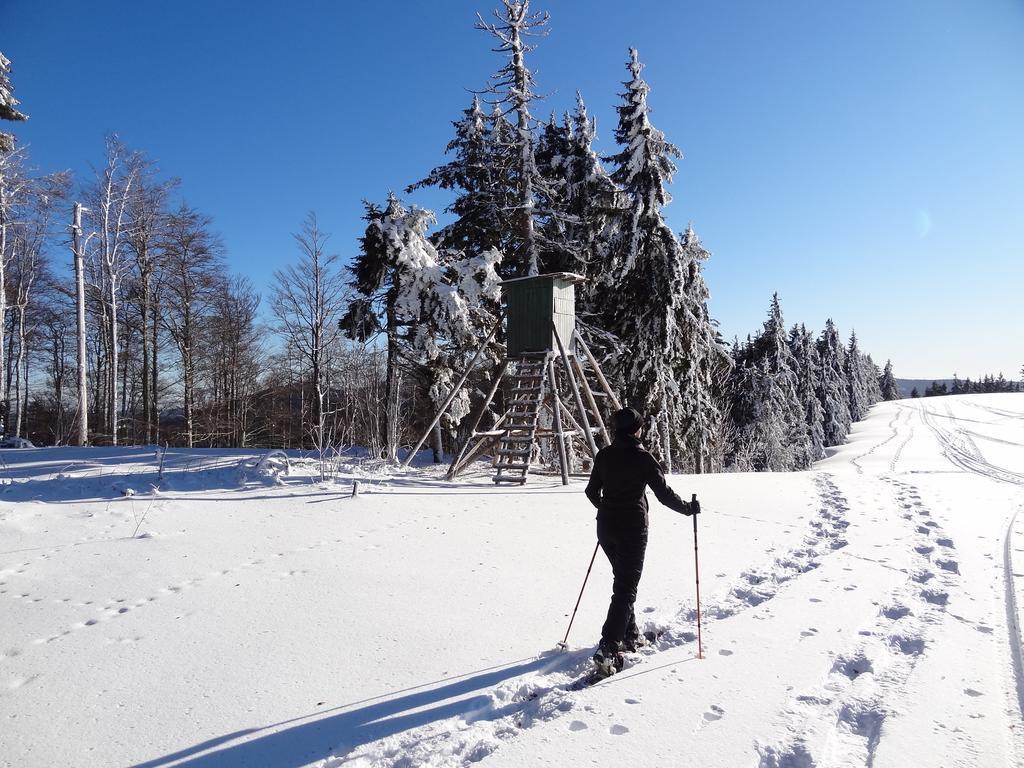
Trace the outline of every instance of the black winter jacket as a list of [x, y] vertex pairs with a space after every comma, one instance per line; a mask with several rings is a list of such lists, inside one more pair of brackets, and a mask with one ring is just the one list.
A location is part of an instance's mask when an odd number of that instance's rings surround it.
[[646, 528], [648, 524], [648, 508], [645, 490], [648, 485], [662, 504], [679, 513], [689, 514], [689, 503], [680, 498], [667, 484], [659, 464], [634, 435], [617, 434], [612, 444], [601, 449], [597, 454], [586, 490], [587, 496], [598, 510], [597, 519], [620, 527]]

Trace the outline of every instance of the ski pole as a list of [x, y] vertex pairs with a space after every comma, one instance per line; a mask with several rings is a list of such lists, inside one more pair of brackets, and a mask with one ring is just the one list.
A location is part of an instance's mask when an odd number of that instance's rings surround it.
[[567, 640], [585, 588], [590, 573], [600, 544], [599, 541], [596, 545], [584, 580], [566, 632], [563, 640], [556, 645], [561, 649], [567, 650]]
[[[698, 659], [703, 659], [701, 629], [700, 593], [699, 580], [698, 550], [697, 531], [697, 514], [693, 514], [694, 555], [695, 563], [696, 599], [697, 636], [698, 642]], [[696, 504], [698, 499], [695, 493], [692, 496], [691, 503]]]

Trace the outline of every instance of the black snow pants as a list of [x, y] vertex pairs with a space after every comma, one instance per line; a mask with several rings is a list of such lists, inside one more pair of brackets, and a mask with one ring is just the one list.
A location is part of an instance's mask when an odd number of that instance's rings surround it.
[[599, 518], [597, 522], [598, 540], [613, 569], [613, 592], [606, 620], [602, 629], [602, 640], [615, 647], [625, 639], [638, 634], [634, 610], [638, 586], [642, 573], [648, 536], [647, 527], [632, 526], [626, 527], [613, 524]]

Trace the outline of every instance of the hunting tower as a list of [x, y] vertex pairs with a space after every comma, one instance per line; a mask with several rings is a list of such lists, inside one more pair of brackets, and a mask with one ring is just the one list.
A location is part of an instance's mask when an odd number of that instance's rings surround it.
[[[506, 325], [506, 353], [492, 373], [488, 392], [475, 411], [470, 428], [447, 472], [449, 480], [483, 455], [492, 455], [493, 482], [524, 484], [534, 459], [545, 454], [557, 460], [564, 485], [578, 456], [595, 457], [599, 444], [611, 442], [605, 419], [608, 409], [621, 407], [593, 355], [576, 329], [575, 285], [585, 279], [573, 273], [554, 273], [507, 280], [501, 283], [504, 314], [471, 361], [468, 368], [449, 395], [423, 437], [406, 459], [407, 465], [460, 391], [482, 352], [505, 319]], [[493, 401], [501, 406], [493, 412], [502, 414], [488, 429], [479, 428]]]

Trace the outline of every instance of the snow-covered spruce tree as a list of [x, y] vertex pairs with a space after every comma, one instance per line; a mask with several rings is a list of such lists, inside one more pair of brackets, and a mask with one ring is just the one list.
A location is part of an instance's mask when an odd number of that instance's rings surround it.
[[624, 103], [616, 108], [620, 118], [614, 135], [623, 150], [609, 159], [616, 166], [610, 178], [620, 186], [624, 205], [614, 213], [610, 225], [614, 232], [610, 245], [611, 258], [601, 284], [595, 287], [596, 300], [603, 308], [601, 326], [619, 340], [619, 347], [611, 356], [609, 371], [616, 387], [622, 394], [622, 402], [645, 414], [649, 446], [660, 460], [669, 460], [669, 436], [678, 441], [683, 407], [675, 380], [687, 351], [678, 321], [684, 297], [686, 273], [683, 249], [662, 215], [662, 208], [672, 199], [665, 188], [676, 168], [670, 158], [682, 156], [648, 120], [647, 94], [650, 88], [640, 76], [642, 68], [635, 49], [631, 49]]
[[724, 413], [720, 405], [732, 362], [727, 350], [723, 347], [715, 323], [710, 317], [707, 305], [710, 293], [703, 278], [703, 264], [710, 256], [690, 225], [680, 238], [685, 270], [683, 297], [677, 308], [677, 327], [683, 343], [683, 353], [679, 359], [674, 381], [679, 399], [678, 416], [680, 431], [677, 437], [680, 447], [675, 469], [682, 472], [695, 473], [721, 470], [724, 457]]
[[455, 201], [445, 210], [456, 217], [453, 221], [436, 232], [432, 239], [438, 248], [460, 251], [465, 254], [477, 256], [489, 250], [505, 248], [510, 221], [508, 211], [509, 201], [504, 170], [505, 159], [501, 154], [507, 147], [508, 124], [500, 110], [487, 115], [483, 112], [479, 98], [475, 96], [471, 106], [464, 111], [462, 119], [454, 122], [455, 135], [444, 151], [452, 156], [448, 162], [435, 168], [423, 179], [407, 187], [406, 193], [422, 187], [435, 187], [456, 192]]
[[[426, 236], [427, 228], [435, 220], [432, 212], [414, 207], [407, 209], [392, 194], [384, 208], [366, 203], [367, 230], [361, 239], [362, 251], [351, 268], [353, 275], [352, 285], [358, 295], [341, 322], [349, 336], [364, 341], [379, 333], [385, 336], [387, 346], [386, 403], [383, 430], [386, 459], [398, 460], [399, 434], [399, 379], [402, 368], [418, 367], [426, 372], [428, 391], [435, 411], [452, 386], [456, 374], [451, 362], [479, 341], [496, 320], [492, 310], [499, 296], [497, 271], [501, 256], [496, 249], [470, 258], [461, 253], [439, 252]], [[468, 411], [468, 395], [464, 391], [449, 410], [449, 424], [456, 424]]]
[[820, 358], [812, 335], [802, 324], [793, 326], [790, 332], [789, 343], [793, 358], [797, 381], [797, 397], [803, 412], [806, 432], [805, 453], [801, 458], [800, 464], [805, 467], [824, 457], [824, 416], [818, 396], [818, 387], [822, 375]]
[[748, 456], [754, 470], [786, 471], [807, 466], [807, 458], [811, 452], [808, 446], [804, 413], [798, 398], [798, 382], [795, 360], [789, 345], [784, 327], [780, 304], [775, 293], [761, 332], [755, 338], [743, 358], [744, 368], [733, 391], [741, 406], [734, 413], [740, 418], [735, 424], [736, 441], [741, 447], [733, 453]]
[[552, 194], [545, 201], [552, 210], [542, 212], [546, 251], [541, 255], [544, 271], [571, 271], [588, 278], [577, 296], [577, 314], [586, 319], [592, 314], [591, 289], [602, 277], [609, 264], [607, 237], [609, 219], [619, 203], [619, 191], [593, 148], [597, 124], [588, 114], [582, 96], [577, 92], [576, 111], [571, 115], [566, 115], [560, 127], [555, 125], [553, 119], [542, 134], [537, 153], [538, 166]]
[[864, 388], [867, 394], [868, 402], [869, 406], [879, 402], [883, 400], [880, 384], [882, 373], [878, 366], [874, 363], [870, 354], [864, 354], [862, 357], [863, 362], [861, 367], [861, 371], [864, 381]]
[[[13, 87], [10, 80], [10, 73], [11, 61], [0, 51], [0, 119], [8, 121], [25, 121], [29, 117], [16, 108], [20, 102], [13, 95]], [[0, 131], [0, 153], [12, 152], [14, 145], [14, 139], [13, 135]]]
[[851, 420], [849, 401], [849, 389], [846, 376], [846, 353], [833, 321], [828, 318], [825, 328], [816, 343], [821, 365], [821, 377], [818, 384], [818, 397], [822, 407], [824, 436], [824, 446], [829, 447], [841, 444], [850, 430]]
[[496, 131], [491, 139], [495, 152], [508, 158], [507, 174], [510, 188], [514, 189], [510, 209], [513, 221], [512, 242], [505, 250], [503, 274], [508, 277], [539, 274], [540, 268], [540, 252], [535, 218], [537, 197], [544, 183], [536, 166], [534, 130], [536, 122], [530, 111], [531, 105], [538, 97], [534, 90], [534, 78], [526, 63], [525, 56], [536, 47], [526, 43], [530, 37], [544, 36], [549, 17], [546, 12], [530, 13], [529, 0], [502, 0], [503, 10], [493, 12], [497, 23], [486, 22], [479, 14], [476, 28], [487, 32], [498, 40], [496, 51], [508, 57], [507, 63], [495, 73], [487, 90], [496, 96], [496, 104], [515, 117], [514, 129], [507, 135], [507, 145], [500, 144], [503, 138]]
[[565, 166], [572, 140], [573, 128], [568, 115], [559, 123], [553, 113], [547, 122], [543, 124], [537, 142], [535, 157], [538, 173], [543, 181], [539, 188], [535, 210], [535, 216], [540, 268], [541, 272], [579, 272], [581, 266], [579, 250], [575, 241], [575, 231], [578, 219], [568, 211], [568, 185], [565, 176]]
[[868, 373], [865, 359], [860, 351], [855, 332], [852, 332], [849, 345], [846, 351], [844, 374], [846, 379], [851, 421], [856, 422], [862, 420], [867, 414], [868, 409], [872, 403], [870, 392], [868, 388]]
[[730, 416], [732, 439], [728, 460], [729, 468], [735, 471], [790, 471], [795, 468], [793, 444], [803, 439], [802, 423], [794, 423], [791, 417], [793, 395], [781, 386], [779, 378], [770, 371], [767, 358], [757, 359], [747, 358], [734, 370], [730, 406]]

